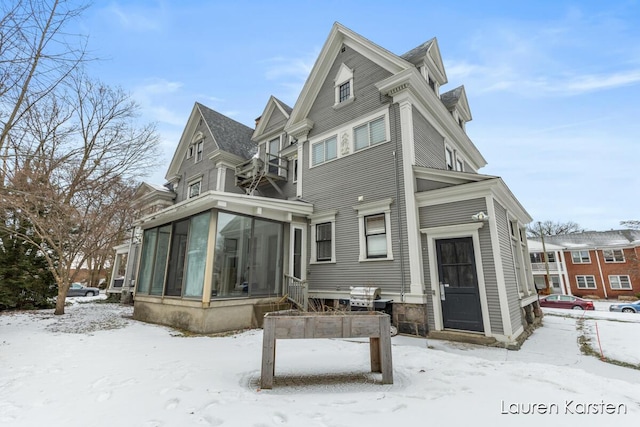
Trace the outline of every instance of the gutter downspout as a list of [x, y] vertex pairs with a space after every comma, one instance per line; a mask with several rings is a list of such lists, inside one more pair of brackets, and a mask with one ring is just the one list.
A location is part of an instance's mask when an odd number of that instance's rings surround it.
[[608, 299], [608, 297], [606, 289], [606, 284], [604, 280], [603, 274], [600, 261], [598, 255], [598, 249], [594, 248], [595, 255], [597, 262], [601, 280], [603, 286], [603, 290], [605, 298], [606, 299]]
[[396, 146], [396, 150], [393, 152], [395, 169], [396, 191], [396, 202], [398, 229], [399, 248], [400, 258], [401, 280], [401, 302], [405, 303], [405, 281], [404, 258], [403, 244], [402, 233], [400, 206], [399, 175], [399, 169], [397, 152], [398, 144], [397, 137], [395, 142]]

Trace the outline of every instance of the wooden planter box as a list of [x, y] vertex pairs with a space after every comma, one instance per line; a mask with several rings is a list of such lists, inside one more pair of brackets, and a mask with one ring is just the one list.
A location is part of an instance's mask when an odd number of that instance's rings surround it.
[[363, 311], [349, 312], [330, 312], [310, 313], [291, 310], [267, 313], [264, 318], [263, 346], [261, 376], [261, 389], [272, 389], [275, 370], [275, 359], [276, 339], [346, 338], [365, 337], [370, 338], [370, 349], [371, 371], [382, 373], [382, 384], [393, 384], [390, 326], [390, 316], [384, 313]]

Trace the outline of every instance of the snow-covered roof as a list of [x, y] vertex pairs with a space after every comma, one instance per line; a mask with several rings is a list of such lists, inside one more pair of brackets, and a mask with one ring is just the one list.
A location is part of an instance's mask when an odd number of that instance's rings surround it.
[[[560, 246], [569, 249], [591, 249], [607, 247], [615, 247], [636, 246], [640, 246], [640, 230], [632, 230], [627, 229], [623, 230], [597, 231], [588, 231], [580, 233], [574, 233], [550, 236], [545, 236], [545, 244], [551, 244]], [[541, 241], [537, 239], [530, 239], [530, 242]]]

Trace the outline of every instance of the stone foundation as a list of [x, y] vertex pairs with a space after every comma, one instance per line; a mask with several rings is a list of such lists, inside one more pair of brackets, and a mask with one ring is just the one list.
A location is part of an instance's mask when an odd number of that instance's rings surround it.
[[425, 304], [394, 303], [393, 306], [392, 315], [393, 323], [401, 334], [426, 337], [428, 333], [427, 318], [427, 308]]

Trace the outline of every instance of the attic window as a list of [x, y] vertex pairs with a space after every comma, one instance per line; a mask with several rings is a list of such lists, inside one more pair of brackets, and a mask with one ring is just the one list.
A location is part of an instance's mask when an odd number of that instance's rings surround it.
[[339, 108], [353, 101], [354, 99], [353, 74], [353, 70], [351, 69], [343, 63], [340, 67], [334, 81], [335, 101], [334, 108]]
[[194, 145], [190, 145], [187, 152], [187, 159], [188, 159], [192, 158], [195, 150], [195, 146]]
[[435, 83], [433, 79], [429, 76], [428, 79], [428, 84], [435, 93]]
[[201, 161], [203, 157], [203, 146], [204, 142], [202, 139], [201, 141], [197, 143], [196, 156], [195, 163], [196, 161], [196, 163]]
[[348, 81], [339, 86], [339, 101], [340, 103], [349, 99], [350, 95], [350, 81]]
[[449, 170], [453, 170], [454, 168], [453, 158], [454, 159], [453, 151], [448, 147], [445, 148], [445, 153], [446, 169]]

